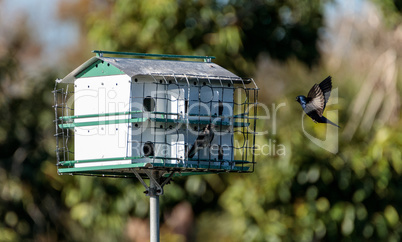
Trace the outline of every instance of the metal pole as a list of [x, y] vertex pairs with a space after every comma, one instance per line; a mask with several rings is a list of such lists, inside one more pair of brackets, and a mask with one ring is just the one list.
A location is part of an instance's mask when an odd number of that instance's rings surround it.
[[[157, 195], [157, 187], [155, 183], [152, 178], [151, 180], [150, 178], [150, 241], [153, 242], [159, 242], [160, 240], [159, 219], [159, 195]], [[153, 178], [157, 181], [159, 180], [159, 175], [157, 171], [153, 171], [152, 174]]]

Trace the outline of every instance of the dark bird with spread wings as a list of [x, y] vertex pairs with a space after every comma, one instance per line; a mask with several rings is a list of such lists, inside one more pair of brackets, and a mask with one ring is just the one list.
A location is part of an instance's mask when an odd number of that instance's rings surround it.
[[315, 84], [308, 93], [307, 97], [300, 95], [296, 97], [296, 101], [300, 103], [304, 111], [314, 122], [319, 123], [328, 123], [335, 126], [339, 128], [340, 127], [323, 116], [323, 112], [329, 99], [332, 87], [331, 75], [329, 76], [319, 84]]
[[208, 124], [198, 136], [193, 145], [189, 151], [187, 155], [188, 158], [192, 158], [198, 151], [207, 147], [210, 146], [211, 143], [214, 137], [213, 126], [212, 124]]

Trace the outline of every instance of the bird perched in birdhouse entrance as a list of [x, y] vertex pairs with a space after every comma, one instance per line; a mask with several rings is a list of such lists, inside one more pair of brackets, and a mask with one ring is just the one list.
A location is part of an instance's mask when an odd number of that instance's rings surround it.
[[201, 132], [198, 136], [188, 153], [187, 156], [189, 158], [193, 158], [194, 156], [198, 151], [210, 146], [211, 143], [214, 137], [213, 124], [208, 124]]

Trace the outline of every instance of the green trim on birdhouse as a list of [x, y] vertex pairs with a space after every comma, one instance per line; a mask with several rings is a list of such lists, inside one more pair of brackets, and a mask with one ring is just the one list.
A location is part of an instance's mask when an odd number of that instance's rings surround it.
[[112, 124], [131, 123], [141, 123], [146, 121], [148, 119], [146, 118], [136, 118], [132, 119], [127, 119], [107, 120], [101, 121], [81, 122], [77, 122], [71, 123], [59, 124], [59, 128], [64, 129], [78, 127], [88, 126], [92, 126], [107, 125]]
[[[235, 164], [234, 166], [230, 165], [225, 166], [223, 165], [213, 165], [189, 164], [184, 163], [180, 164], [168, 164], [162, 161], [157, 163], [154, 162], [150, 163], [141, 162], [129, 164], [111, 165], [96, 166], [84, 167], [80, 167], [58, 168], [59, 173], [89, 173], [92, 171], [100, 171], [102, 170], [106, 172], [100, 172], [105, 174], [114, 170], [116, 171], [120, 170], [122, 171], [121, 175], [123, 175], [123, 169], [142, 168], [162, 168], [172, 169], [177, 168], [183, 173], [191, 173], [184, 175], [189, 175], [204, 174], [221, 172], [234, 171], [247, 171], [251, 168], [248, 166], [244, 166], [244, 164], [251, 164], [251, 162], [240, 160], [231, 161]], [[78, 160], [66, 161], [59, 164], [65, 166], [71, 166], [77, 163], [105, 162], [109, 161], [122, 160], [132, 160], [139, 159], [145, 157], [117, 157], [113, 158], [105, 158], [86, 160]], [[217, 161], [205, 160], [198, 160], [200, 161], [215, 162]], [[156, 157], [158, 158], [165, 159], [164, 157]], [[171, 157], [166, 159], [171, 160]], [[182, 176], [180, 175], [174, 175], [177, 176]]]
[[[177, 173], [178, 172], [174, 173], [172, 177], [184, 177], [192, 175], [200, 175], [213, 174], [217, 174], [220, 172], [183, 172]], [[169, 177], [170, 174], [167, 173], [162, 176], [164, 177]]]
[[[156, 163], [149, 163], [155, 166], [161, 166], [161, 164], [164, 166], [168, 167], [193, 168], [198, 168], [200, 167], [198, 166], [203, 166], [199, 168], [219, 167], [224, 167], [226, 166], [207, 165], [189, 164], [185, 165], [181, 164], [165, 164], [163, 160], [177, 160], [177, 158], [171, 157], [165, 157], [151, 156], [147, 157], [143, 156], [136, 156], [132, 157], [123, 157], [101, 158], [93, 159], [79, 160], [75, 160], [63, 161], [59, 163], [59, 165], [64, 166], [72, 166], [78, 163], [83, 163], [104, 162], [122, 160], [134, 160], [146, 158], [160, 160], [160, 162]], [[229, 162], [226, 160], [215, 160], [192, 158], [191, 158], [187, 160], [189, 161], [204, 162]], [[232, 161], [235, 165], [246, 164], [250, 164], [253, 162], [242, 160], [234, 160]], [[141, 164], [143, 163], [134, 163], [137, 164]], [[148, 163], [144, 163], [144, 164], [148, 164]]]
[[91, 77], [100, 76], [119, 75], [125, 74], [125, 73], [116, 67], [107, 62], [101, 60], [97, 60], [97, 61], [79, 73], [75, 76], [76, 78]]
[[74, 164], [81, 163], [101, 162], [113, 161], [120, 160], [132, 160], [144, 158], [139, 156], [137, 157], [120, 157], [108, 158], [96, 159], [78, 160], [73, 160], [60, 162], [60, 165], [65, 166], [73, 166]]
[[[148, 118], [131, 118], [133, 119], [128, 119], [106, 120], [98, 121], [80, 122], [64, 123], [57, 125], [62, 129], [74, 128], [75, 127], [94, 126], [114, 124], [129, 123], [142, 123], [148, 120]], [[206, 125], [212, 122], [209, 120], [201, 120], [197, 119], [193, 120], [179, 119], [155, 118], [150, 118], [151, 121], [156, 122], [164, 123], [185, 124], [187, 123], [192, 124], [197, 124]], [[234, 122], [222, 121], [218, 121], [213, 123], [217, 126], [230, 126], [231, 124], [235, 127], [249, 127], [250, 123], [242, 122]], [[72, 120], [74, 116], [65, 116], [67, 120]], [[84, 117], [79, 117], [82, 118]]]
[[[222, 172], [233, 171], [237, 172], [242, 171], [248, 171], [251, 167], [239, 167], [227, 168], [216, 166], [199, 165], [198, 167], [192, 168], [178, 167], [177, 165], [169, 164], [156, 164], [152, 164], [154, 167], [171, 169], [172, 168], [177, 168], [182, 170], [182, 172], [186, 172], [184, 169], [191, 171], [189, 175], [206, 174]], [[109, 170], [117, 170], [137, 168], [147, 168], [145, 165], [150, 163], [136, 163], [132, 164], [110, 165], [102, 166], [98, 166], [70, 168], [59, 168], [58, 171], [60, 173], [89, 173], [89, 174], [93, 171], [98, 171], [105, 170], [106, 173]], [[191, 170], [206, 170], [199, 172]], [[207, 169], [215, 170], [213, 171], [208, 171]], [[122, 175], [125, 173], [121, 173]]]
[[[60, 172], [61, 174], [66, 173], [73, 175], [73, 174], [78, 175], [89, 175], [93, 176], [112, 177], [131, 178], [135, 178], [136, 176], [131, 172], [132, 173], [127, 172], [111, 171], [100, 170], [98, 171], [90, 171], [70, 172], [66, 171]], [[184, 177], [192, 175], [200, 175], [213, 174], [217, 174], [225, 172], [226, 171], [216, 172], [185, 172], [179, 171], [181, 172], [175, 172], [172, 177]], [[140, 173], [143, 179], [148, 179], [149, 177], [144, 174]], [[171, 173], [166, 173], [161, 176], [165, 177], [169, 177]], [[66, 168], [69, 169], [71, 168]]]
[[91, 114], [82, 115], [66, 116], [62, 116], [58, 118], [61, 120], [70, 120], [82, 118], [102, 117], [109, 116], [114, 116], [127, 115], [132, 114], [141, 113], [144, 111], [128, 111], [124, 112], [119, 112], [109, 113]]
[[57, 170], [61, 173], [66, 173], [83, 172], [88, 171], [107, 170], [125, 169], [136, 168], [144, 168], [146, 163], [135, 163], [133, 164], [128, 164], [114, 165], [98, 166], [84, 167], [64, 168], [60, 168]]
[[[66, 173], [72, 175], [88, 175], [93, 176], [110, 177], [131, 178], [135, 178], [136, 176], [131, 172], [124, 172], [114, 171], [98, 170], [94, 171], [94, 170], [85, 171], [65, 170], [66, 169], [76, 169], [74, 168], [66, 168], [62, 171], [58, 170], [60, 174], [64, 174]], [[181, 171], [179, 172], [175, 172], [172, 177], [186, 177], [192, 175], [198, 175], [217, 174], [222, 173], [227, 171], [206, 172], [205, 171], [201, 172], [195, 172], [189, 171], [185, 172]], [[149, 179], [149, 177], [142, 173], [140, 173], [140, 177], [141, 175], [143, 179]], [[171, 173], [166, 173], [161, 176], [165, 177], [169, 177]], [[141, 169], [142, 168], [138, 168], [137, 170]], [[131, 168], [134, 169], [136, 168]]]
[[95, 50], [91, 51], [96, 54], [97, 57], [103, 57], [104, 54], [111, 55], [122, 55], [140, 57], [148, 57], [165, 58], [192, 59], [203, 59], [205, 63], [206, 62], [211, 62], [211, 60], [217, 58], [213, 56], [200, 56], [186, 55], [182, 55], [162, 54], [155, 54], [143, 53], [125, 52], [107, 51]]

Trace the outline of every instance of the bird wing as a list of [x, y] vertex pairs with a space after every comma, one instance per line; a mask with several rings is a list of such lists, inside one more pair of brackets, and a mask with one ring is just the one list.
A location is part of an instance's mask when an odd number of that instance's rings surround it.
[[203, 142], [205, 140], [205, 136], [207, 136], [209, 132], [208, 131], [204, 131], [200, 133], [197, 138], [195, 142], [197, 143], [199, 142]]
[[209, 130], [208, 126], [204, 128], [204, 129], [198, 136], [193, 145], [188, 153], [188, 158], [192, 158], [198, 151], [199, 150], [204, 148], [211, 144], [212, 141], [214, 137], [214, 133], [211, 127]]
[[333, 77], [329, 76], [327, 78], [322, 81], [319, 85], [319, 87], [324, 95], [325, 102], [324, 105], [323, 110], [324, 110], [327, 103], [329, 99], [331, 93], [332, 85], [332, 78]]
[[322, 116], [325, 105], [325, 98], [323, 93], [319, 85], [315, 84], [311, 89], [308, 94], [307, 97], [307, 101], [305, 109], [305, 111], [309, 116], [312, 112], [316, 112], [320, 117]]
[[189, 151], [187, 155], [188, 158], [192, 158], [198, 151], [198, 150], [203, 148], [205, 141], [206, 135], [208, 135], [208, 130], [205, 130], [201, 132], [196, 139], [193, 145]]
[[209, 143], [213, 143], [212, 142], [214, 138], [214, 133], [212, 129], [212, 127], [210, 131], [209, 129], [209, 137], [210, 135], [209, 139]]
[[193, 158], [196, 152], [197, 152], [196, 149], [196, 145], [195, 143], [187, 153], [187, 157], [189, 158]]

